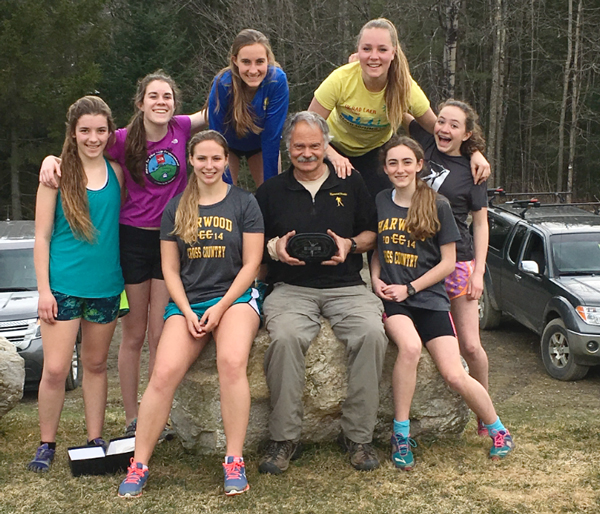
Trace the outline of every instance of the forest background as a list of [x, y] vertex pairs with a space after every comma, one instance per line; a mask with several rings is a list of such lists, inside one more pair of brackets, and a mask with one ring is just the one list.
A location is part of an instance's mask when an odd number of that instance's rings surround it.
[[46, 153], [61, 153], [66, 108], [83, 94], [100, 94], [112, 108], [118, 126], [125, 126], [133, 112], [132, 100], [137, 79], [160, 68], [172, 75], [183, 91], [182, 113], [192, 113], [203, 106], [214, 75], [227, 64], [228, 51], [235, 35], [243, 28], [255, 28], [266, 34], [290, 82], [290, 112], [307, 108], [318, 85], [335, 68], [345, 63], [355, 48], [359, 28], [368, 20], [382, 15], [395, 22], [414, 77], [430, 99], [435, 111], [437, 103], [450, 96], [469, 101], [479, 112], [488, 144], [487, 156], [494, 168], [490, 183], [510, 191], [573, 191], [574, 200], [594, 200], [600, 193], [600, 0], [139, 0], [1, 0], [0, 5], [0, 219], [32, 219], [39, 166]]

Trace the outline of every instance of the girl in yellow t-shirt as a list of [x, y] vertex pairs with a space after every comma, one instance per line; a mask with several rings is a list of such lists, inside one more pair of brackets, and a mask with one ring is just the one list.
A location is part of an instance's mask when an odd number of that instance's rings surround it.
[[[358, 40], [357, 60], [334, 70], [316, 90], [309, 109], [326, 118], [333, 138], [327, 150], [327, 156], [340, 176], [345, 176], [355, 169], [361, 173], [373, 197], [383, 189], [391, 187], [389, 180], [380, 170], [379, 150], [392, 136], [402, 123], [403, 114], [409, 112], [428, 132], [432, 133], [436, 118], [426, 96], [416, 82], [411, 77], [407, 59], [400, 46], [395, 26], [384, 17], [370, 21], [362, 27]], [[479, 175], [489, 176], [489, 165], [481, 153], [475, 153], [472, 162], [472, 168], [481, 168]]]

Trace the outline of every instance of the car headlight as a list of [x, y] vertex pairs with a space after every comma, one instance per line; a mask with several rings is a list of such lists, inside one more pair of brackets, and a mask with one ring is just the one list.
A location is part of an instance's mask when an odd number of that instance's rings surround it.
[[585, 323], [592, 325], [600, 325], [600, 307], [581, 306], [577, 306], [576, 310], [578, 314]]
[[17, 346], [22, 350], [27, 349], [31, 343], [32, 340], [41, 337], [41, 327], [39, 319], [34, 319], [29, 322], [29, 324], [24, 336], [23, 341]]

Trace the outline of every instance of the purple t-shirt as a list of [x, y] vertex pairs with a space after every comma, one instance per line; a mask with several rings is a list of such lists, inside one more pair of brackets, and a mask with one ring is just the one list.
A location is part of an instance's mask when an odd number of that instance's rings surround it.
[[191, 133], [191, 121], [188, 115], [173, 116], [168, 125], [168, 131], [165, 137], [157, 142], [147, 141], [148, 157], [146, 161], [144, 179], [145, 187], [139, 186], [132, 178], [130, 173], [125, 164], [125, 141], [127, 134], [127, 128], [118, 129], [115, 134], [115, 142], [107, 151], [110, 158], [117, 161], [123, 168], [127, 193], [126, 201], [121, 208], [120, 219], [121, 224], [137, 227], [160, 227], [161, 217], [168, 202], [184, 190], [187, 182], [187, 154], [186, 147]]

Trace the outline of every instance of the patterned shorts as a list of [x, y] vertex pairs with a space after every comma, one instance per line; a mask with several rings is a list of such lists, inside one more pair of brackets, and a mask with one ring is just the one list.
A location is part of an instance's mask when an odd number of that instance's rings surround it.
[[466, 294], [467, 290], [468, 281], [474, 270], [475, 262], [474, 260], [470, 261], [460, 261], [456, 263], [454, 272], [445, 278], [445, 288], [450, 300], [457, 298]]
[[104, 298], [82, 298], [64, 294], [56, 291], [51, 291], [58, 304], [58, 314], [55, 319], [59, 321], [65, 321], [82, 318], [90, 322], [101, 324], [108, 324], [115, 320], [119, 312], [119, 308], [121, 299], [121, 295]]

